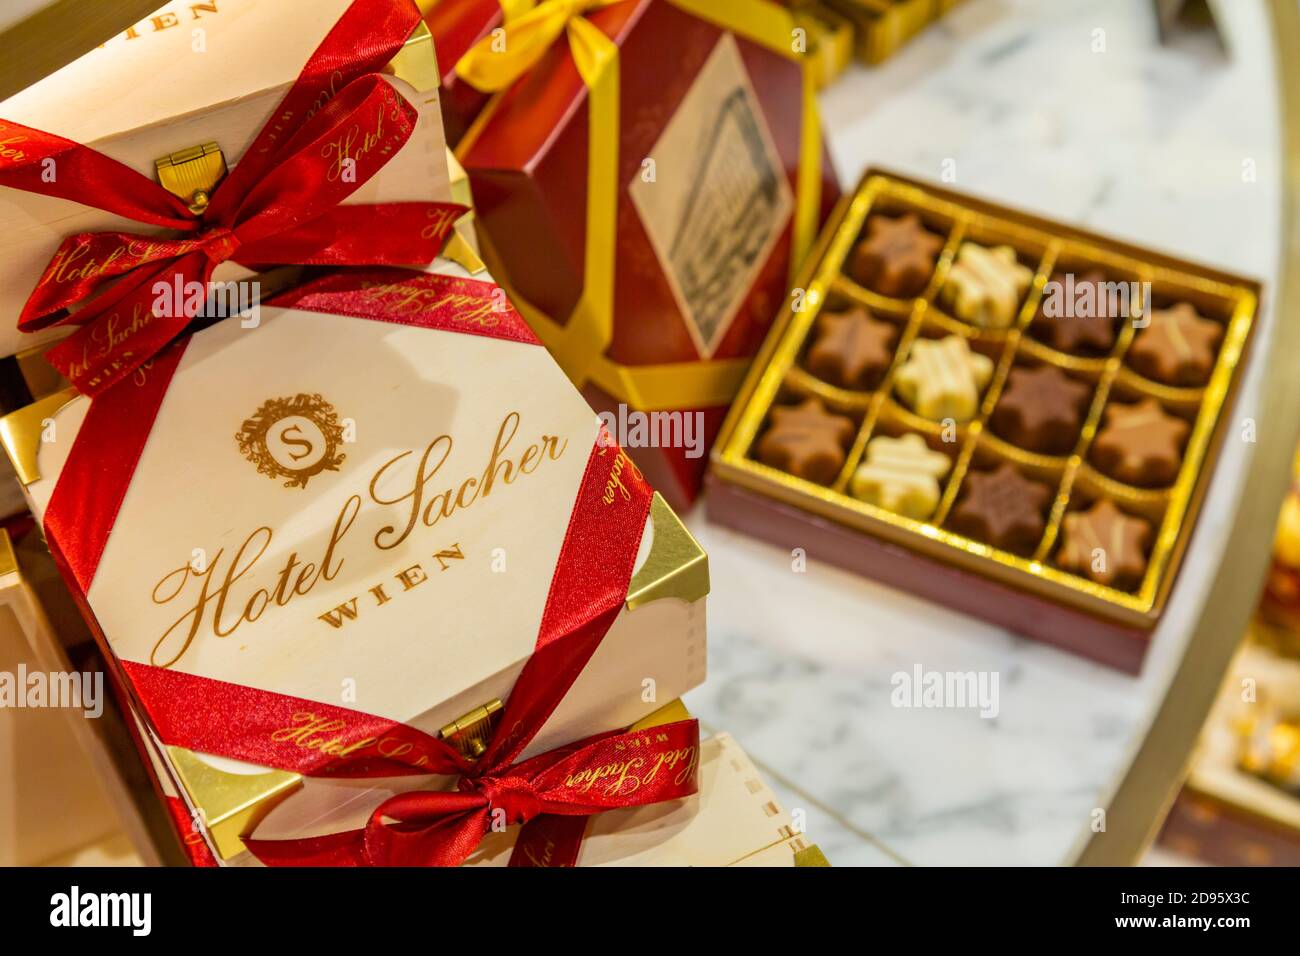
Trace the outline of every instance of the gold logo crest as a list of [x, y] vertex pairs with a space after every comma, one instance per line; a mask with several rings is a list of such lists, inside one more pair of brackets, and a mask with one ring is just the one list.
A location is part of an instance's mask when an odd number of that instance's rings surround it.
[[236, 436], [240, 452], [257, 467], [257, 471], [275, 479], [285, 479], [283, 486], [305, 488], [310, 478], [325, 471], [337, 471], [346, 457], [337, 450], [343, 439], [343, 429], [336, 411], [320, 394], [300, 394], [291, 397], [272, 399], [263, 403], [252, 417], [245, 421]]

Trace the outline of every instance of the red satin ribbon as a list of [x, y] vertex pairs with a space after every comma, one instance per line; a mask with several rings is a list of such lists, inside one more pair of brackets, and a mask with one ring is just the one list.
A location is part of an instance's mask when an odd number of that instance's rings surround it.
[[[571, 865], [577, 859], [585, 816], [616, 807], [633, 807], [695, 793], [698, 731], [694, 720], [636, 733], [602, 735], [515, 763], [585, 667], [624, 604], [653, 492], [619, 447], [603, 431], [594, 444], [574, 501], [532, 654], [519, 675], [483, 757], [472, 763], [437, 738], [388, 719], [326, 704], [124, 660], [123, 669], [163, 743], [317, 776], [460, 775], [459, 791], [406, 793], [378, 807], [365, 829], [306, 840], [250, 842], [250, 848], [271, 865], [347, 864], [352, 865], [454, 864], [466, 859], [495, 822], [525, 823], [515, 844], [511, 865]], [[187, 339], [182, 339], [137, 374], [135, 382], [111, 390], [92, 402], [44, 517], [48, 539], [83, 607], [106, 543]], [[537, 344], [527, 326], [491, 283], [389, 269], [351, 271], [326, 277], [274, 300], [275, 305]], [[607, 493], [616, 471], [626, 495]]]
[[0, 135], [12, 146], [0, 160], [0, 185], [71, 200], [185, 236], [173, 238], [118, 232], [84, 233], [65, 238], [25, 304], [18, 326], [26, 332], [68, 322], [82, 327], [47, 356], [82, 392], [93, 396], [132, 373], [181, 333], [195, 315], [180, 302], [158, 310], [156, 284], [208, 283], [218, 264], [230, 260], [254, 269], [274, 264], [366, 265], [427, 263], [434, 258], [464, 207], [428, 202], [340, 206], [400, 150], [412, 133], [418, 114], [379, 74], [421, 20], [411, 0], [355, 0], [314, 52], [294, 84], [229, 175], [216, 187], [202, 216], [195, 217], [181, 201], [134, 170], [79, 143], [0, 119]]
[[474, 852], [489, 829], [524, 823], [512, 850], [510, 866], [572, 866], [576, 862], [587, 817], [607, 810], [643, 806], [684, 797], [696, 793], [699, 749], [697, 721], [687, 720], [640, 731], [602, 735], [502, 768], [476, 769], [462, 776], [455, 791], [416, 791], [393, 796], [375, 808], [365, 828], [309, 838], [283, 841], [245, 840], [247, 847], [264, 863], [271, 866], [391, 866], [458, 866]]

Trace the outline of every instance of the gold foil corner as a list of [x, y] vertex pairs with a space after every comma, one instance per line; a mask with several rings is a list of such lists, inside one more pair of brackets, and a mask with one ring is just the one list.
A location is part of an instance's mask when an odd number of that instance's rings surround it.
[[0, 440], [13, 466], [19, 481], [26, 487], [40, 479], [38, 460], [45, 423], [67, 404], [77, 397], [76, 389], [66, 388], [0, 418]]
[[707, 554], [686, 528], [661, 495], [655, 492], [651, 508], [651, 521], [654, 535], [649, 556], [630, 582], [626, 604], [630, 610], [651, 602], [667, 598], [676, 598], [692, 603], [707, 596], [710, 586]]
[[220, 770], [201, 760], [194, 752], [180, 747], [167, 746], [169, 759], [192, 804], [201, 814], [218, 856], [225, 861], [245, 851], [242, 837], [253, 831], [263, 818], [286, 797], [303, 786], [299, 774], [277, 770], [251, 774], [232, 773]]
[[628, 731], [638, 731], [692, 719], [688, 710], [680, 699], [676, 699], [653, 712], [631, 726]]
[[794, 852], [794, 867], [831, 867], [831, 864], [818, 845], [812, 844]]
[[20, 570], [9, 533], [6, 529], [0, 528], [0, 576], [4, 576]]
[[413, 31], [405, 43], [388, 64], [386, 72], [405, 82], [418, 92], [425, 93], [438, 89], [441, 82], [432, 35], [422, 20]]

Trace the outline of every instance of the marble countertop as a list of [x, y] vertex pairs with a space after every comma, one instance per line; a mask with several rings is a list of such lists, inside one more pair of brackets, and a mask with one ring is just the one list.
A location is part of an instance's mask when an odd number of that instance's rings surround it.
[[[789, 806], [805, 814], [807, 837], [823, 847], [833, 864], [1055, 864], [1069, 861], [1149, 724], [1212, 577], [1247, 469], [1239, 430], [1230, 430], [1183, 570], [1140, 677], [1119, 674], [815, 561], [798, 573], [788, 552], [707, 523], [698, 507], [688, 521], [711, 559], [710, 678], [687, 701], [708, 729], [728, 730], [745, 746]], [[879, 69], [854, 68], [821, 98], [833, 156], [846, 189], [871, 165], [938, 182], [945, 168], [955, 169], [953, 188], [1251, 276], [1265, 282], [1265, 304], [1255, 355], [1265, 351], [1271, 329], [1267, 300], [1277, 270], [1281, 190], [1278, 126], [1267, 13], [1261, 0], [1217, 4], [1229, 51], [1227, 59], [1202, 38], [1172, 48], [1158, 45], [1151, 4], [1132, 0], [970, 0]], [[891, 676], [922, 669], [997, 673], [1000, 693], [997, 717], [983, 718], [973, 710], [892, 707]], [[1249, 418], [1258, 390], [1259, 363], [1249, 370], [1233, 416]]]

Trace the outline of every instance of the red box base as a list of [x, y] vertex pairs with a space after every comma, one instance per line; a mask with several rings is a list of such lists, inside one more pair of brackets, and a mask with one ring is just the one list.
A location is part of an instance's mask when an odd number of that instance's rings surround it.
[[722, 480], [710, 472], [706, 481], [706, 515], [711, 522], [730, 527], [777, 545], [804, 547], [809, 557], [822, 560], [1007, 629], [1134, 675], [1139, 672], [1152, 632], [1119, 625], [978, 576], [854, 530]]

